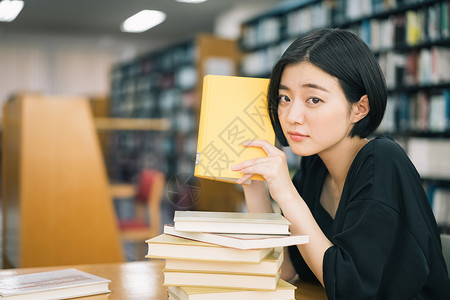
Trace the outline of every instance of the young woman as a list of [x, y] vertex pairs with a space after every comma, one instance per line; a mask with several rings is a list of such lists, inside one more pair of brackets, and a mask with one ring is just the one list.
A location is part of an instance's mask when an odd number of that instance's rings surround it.
[[294, 41], [274, 67], [271, 75], [268, 96], [269, 114], [279, 142], [285, 146], [289, 145], [295, 154], [302, 156], [300, 167], [291, 181], [284, 153], [267, 142], [260, 140], [244, 143], [248, 147], [262, 147], [268, 157], [243, 162], [231, 167], [244, 173], [238, 183], [243, 183], [255, 174], [263, 175], [267, 182], [255, 181], [243, 187], [249, 212], [272, 212], [269, 194], [277, 203], [285, 216], [291, 223], [291, 234], [307, 234], [310, 238], [309, 244], [288, 247], [282, 269], [282, 278], [290, 280], [296, 273], [303, 279], [317, 278], [325, 288], [328, 299], [450, 299], [450, 282], [443, 257], [437, 226], [418, 173], [400, 146], [390, 139], [380, 137], [368, 139], [381, 122], [386, 105], [387, 94], [384, 78], [376, 59], [366, 45], [355, 35], [347, 31], [336, 29], [327, 29], [310, 34]]

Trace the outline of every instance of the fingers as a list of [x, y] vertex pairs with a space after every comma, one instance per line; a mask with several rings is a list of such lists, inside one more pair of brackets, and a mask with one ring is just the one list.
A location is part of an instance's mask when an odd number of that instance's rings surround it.
[[254, 175], [252, 174], [246, 174], [244, 175], [240, 178], [237, 180], [238, 185], [239, 184], [245, 183], [248, 180]]
[[242, 170], [242, 169], [253, 165], [257, 163], [259, 162], [257, 161], [262, 160], [259, 158], [257, 158], [253, 159], [247, 160], [237, 164], [231, 166], [231, 170], [236, 171]]
[[242, 182], [244, 182], [249, 179], [253, 176], [258, 174], [259, 175], [260, 175], [266, 179], [271, 177], [275, 175], [276, 171], [275, 170], [279, 169], [275, 166], [271, 165], [269, 160], [265, 160], [266, 163], [257, 163], [246, 165], [246, 166], [239, 169], [239, 170], [243, 175], [242, 180], [243, 178]]
[[269, 141], [263, 140], [250, 140], [252, 141], [247, 141], [242, 144], [246, 147], [259, 147], [263, 149], [266, 153], [268, 155], [273, 155], [277, 154], [280, 150], [273, 145], [268, 142]]
[[247, 182], [245, 181], [249, 180], [254, 174], [259, 174], [257, 166], [261, 166], [261, 162], [267, 160], [267, 158], [263, 159], [257, 159], [246, 161], [236, 165], [231, 166], [232, 171], [239, 171], [244, 175], [236, 182], [240, 184]]
[[240, 184], [243, 183], [252, 177], [253, 175], [258, 174], [262, 176], [267, 180], [268, 177], [273, 176], [273, 172], [278, 169], [280, 165], [285, 161], [283, 157], [284, 152], [280, 150], [268, 142], [264, 140], [253, 140], [251, 141], [247, 141], [243, 143], [243, 146], [248, 147], [259, 147], [263, 149], [266, 153], [268, 157], [257, 158], [242, 162], [231, 166], [231, 170], [235, 171], [239, 171], [244, 175], [236, 182]]

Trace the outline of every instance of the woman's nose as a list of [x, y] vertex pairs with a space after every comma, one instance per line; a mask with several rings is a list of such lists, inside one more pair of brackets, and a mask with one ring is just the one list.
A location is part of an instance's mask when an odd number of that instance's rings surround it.
[[296, 101], [294, 100], [286, 113], [287, 121], [291, 123], [297, 123], [302, 124], [304, 121], [304, 108], [301, 101]]

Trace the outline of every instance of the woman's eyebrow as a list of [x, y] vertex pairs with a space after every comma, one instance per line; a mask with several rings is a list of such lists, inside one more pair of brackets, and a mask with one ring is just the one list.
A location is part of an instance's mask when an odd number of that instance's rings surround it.
[[330, 92], [324, 87], [313, 83], [306, 83], [301, 85], [304, 87], [312, 88], [324, 91], [328, 93]]
[[[317, 89], [325, 92], [329, 93], [329, 90], [322, 86], [312, 83], [304, 83], [306, 84], [302, 84], [302, 87]], [[282, 84], [279, 85], [279, 90], [291, 90], [288, 87]]]
[[290, 89], [286, 86], [282, 84], [279, 85], [279, 90], [288, 90]]

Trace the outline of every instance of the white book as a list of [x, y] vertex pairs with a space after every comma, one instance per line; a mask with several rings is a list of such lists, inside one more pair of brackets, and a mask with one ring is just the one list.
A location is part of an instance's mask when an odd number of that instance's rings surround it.
[[230, 212], [195, 211], [175, 211], [174, 220], [174, 224], [175, 230], [181, 231], [198, 232], [230, 233], [249, 234], [279, 234], [290, 235], [289, 229], [290, 222], [278, 213], [252, 213]]
[[[183, 300], [183, 299], [176, 296], [176, 295], [169, 291], [168, 294], [168, 300]], [[266, 298], [269, 299], [283, 300], [285, 299], [275, 298]], [[246, 300], [250, 299], [254, 299], [252, 298], [243, 298], [241, 299], [246, 299]], [[294, 298], [290, 299], [292, 298], [287, 299], [286, 297], [287, 300], [295, 300]], [[260, 299], [262, 300], [262, 298], [257, 298], [258, 300]], [[190, 299], [189, 297], [188, 299]], [[208, 297], [207, 299], [209, 299]]]
[[450, 192], [443, 188], [436, 188], [432, 196], [432, 206], [433, 212], [435, 216], [437, 224], [441, 226], [446, 226], [450, 225]]
[[179, 231], [170, 225], [164, 225], [164, 233], [167, 234], [190, 239], [198, 241], [210, 243], [218, 245], [240, 249], [251, 249], [268, 248], [281, 247], [293, 245], [304, 244], [309, 242], [309, 237], [306, 235], [262, 235], [240, 234], [223, 234], [203, 232], [197, 232]]
[[165, 234], [162, 234], [145, 242], [148, 244], [148, 251], [147, 258], [176, 259], [207, 260], [217, 261], [246, 262], [258, 263], [273, 251], [273, 248], [251, 249], [245, 250], [219, 246], [214, 244], [201, 242]]
[[0, 280], [0, 299], [17, 300], [39, 300], [62, 299], [66, 299], [106, 293], [110, 292], [108, 285], [110, 280], [100, 277], [75, 269], [65, 269], [61, 270], [35, 273], [15, 276]]
[[214, 261], [200, 260], [178, 259], [165, 259], [165, 269], [170, 270], [178, 270], [183, 271], [187, 270], [207, 273], [210, 272], [233, 273], [240, 273], [260, 275], [271, 275], [275, 276], [279, 271], [283, 260], [284, 255], [283, 248], [275, 248], [271, 254], [264, 258], [258, 263], [251, 263], [228, 261]]
[[164, 270], [164, 281], [163, 285], [170, 286], [191, 286], [214, 287], [219, 287], [256, 290], [275, 290], [281, 273], [278, 273], [274, 276], [255, 275], [245, 274], [223, 273], [206, 273], [187, 271], [178, 271]]
[[225, 288], [201, 287], [170, 286], [169, 285], [168, 291], [175, 299], [186, 300], [231, 300], [247, 300], [249, 299], [268, 300], [295, 299], [295, 286], [281, 279], [277, 282], [276, 290], [272, 291], [245, 290]]
[[168, 292], [168, 300], [181, 300], [181, 299], [172, 293], [170, 292]]

